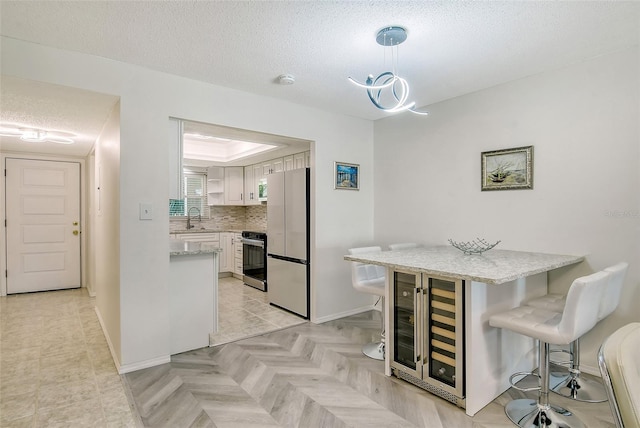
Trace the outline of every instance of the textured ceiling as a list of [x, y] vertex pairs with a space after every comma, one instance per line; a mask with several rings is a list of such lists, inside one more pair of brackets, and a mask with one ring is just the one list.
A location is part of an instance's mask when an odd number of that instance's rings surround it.
[[[389, 25], [403, 25], [409, 32], [408, 40], [399, 47], [398, 71], [411, 85], [410, 99], [423, 106], [618, 50], [639, 43], [640, 3], [636, 2], [462, 1], [182, 1], [92, 1], [69, 2], [53, 1], [1, 1], [0, 6], [0, 33], [5, 36], [109, 58], [199, 80], [317, 108], [373, 120], [386, 116], [374, 108], [363, 90], [347, 82], [348, 75], [363, 82], [368, 74], [378, 74], [386, 69], [384, 48], [376, 44], [375, 35], [380, 28]], [[284, 73], [295, 75], [296, 84], [288, 86], [276, 84], [277, 76]]]
[[72, 88], [5, 76], [0, 79], [0, 127], [33, 128], [56, 132], [73, 138], [75, 144], [67, 145], [44, 143], [24, 142], [14, 137], [0, 136], [0, 148], [4, 151], [17, 151], [33, 153], [42, 153], [63, 154], [71, 156], [86, 156], [91, 150], [113, 108], [118, 101], [118, 97]]

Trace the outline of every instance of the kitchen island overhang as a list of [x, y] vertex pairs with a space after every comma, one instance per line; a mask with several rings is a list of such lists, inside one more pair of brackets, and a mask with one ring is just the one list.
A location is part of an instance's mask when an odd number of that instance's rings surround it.
[[[547, 271], [579, 263], [584, 260], [584, 256], [565, 255], [505, 250], [492, 250], [480, 255], [467, 255], [450, 246], [436, 246], [368, 254], [345, 255], [343, 260], [383, 266], [387, 268], [387, 275], [385, 291], [385, 329], [394, 339], [394, 292], [396, 288], [395, 277], [397, 273], [414, 275], [418, 286], [414, 295], [414, 307], [419, 307], [422, 293], [428, 293], [429, 283], [432, 279], [462, 281], [463, 320], [458, 321], [459, 328], [463, 329], [463, 346], [458, 346], [456, 350], [464, 356], [462, 375], [464, 376], [462, 393], [451, 399], [451, 387], [444, 384], [438, 389], [438, 382], [431, 379], [405, 379], [420, 385], [426, 380], [432, 384], [432, 388], [425, 388], [466, 409], [466, 413], [472, 416], [510, 387], [509, 376], [517, 371], [531, 371], [536, 363], [534, 341], [521, 335], [509, 334], [489, 326], [488, 320], [491, 315], [518, 306], [523, 302], [547, 293]], [[402, 371], [394, 360], [394, 343], [388, 340], [385, 362], [385, 373], [391, 376], [392, 370], [397, 374]], [[418, 353], [419, 364], [427, 360], [430, 353], [428, 342], [421, 337], [424, 349]], [[416, 321], [416, 328], [428, 333], [428, 321]], [[416, 369], [406, 371], [413, 378]], [[424, 370], [428, 372], [426, 362]]]

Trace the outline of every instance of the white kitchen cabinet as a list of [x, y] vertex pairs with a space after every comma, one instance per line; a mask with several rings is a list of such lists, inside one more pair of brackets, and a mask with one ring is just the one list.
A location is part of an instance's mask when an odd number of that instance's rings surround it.
[[244, 167], [222, 167], [212, 166], [207, 169], [207, 201], [208, 205], [243, 205], [244, 185]]
[[182, 240], [197, 242], [210, 242], [222, 250], [219, 254], [219, 272], [233, 272], [234, 268], [234, 263], [235, 253], [233, 247], [233, 240], [235, 233], [229, 232], [205, 232], [201, 233], [193, 233], [177, 234], [175, 237]]
[[233, 248], [234, 233], [230, 232], [220, 232], [220, 248], [223, 250], [220, 254], [220, 269], [219, 269], [221, 273], [228, 272], [233, 272], [235, 264], [235, 252]]
[[303, 153], [298, 153], [293, 155], [293, 168], [295, 169], [299, 169], [307, 167], [306, 162], [306, 153], [308, 152], [301, 152]]
[[235, 278], [242, 279], [243, 273], [243, 250], [242, 237], [241, 233], [234, 233], [233, 237], [234, 267], [233, 272]]
[[202, 242], [206, 242], [219, 243], [220, 239], [220, 233], [216, 232], [205, 232], [199, 233], [190, 233], [176, 234], [175, 238], [187, 241]]
[[175, 238], [187, 241], [200, 242], [209, 242], [222, 249], [218, 256], [220, 273], [230, 272], [234, 272], [235, 266], [235, 252], [233, 245], [234, 237], [235, 233], [229, 232], [205, 232], [201, 233], [194, 233], [176, 234]]
[[282, 158], [276, 158], [262, 164], [263, 168], [263, 175], [268, 175], [276, 172], [280, 172], [284, 170], [284, 159]]
[[310, 151], [306, 151], [308, 152], [303, 152], [283, 157], [283, 166], [285, 171], [296, 169], [301, 169], [309, 166], [310, 162]]
[[255, 164], [244, 167], [244, 205], [260, 205], [259, 194], [259, 182], [264, 178], [262, 172], [263, 168], [263, 164]]
[[287, 171], [295, 169], [294, 160], [294, 155], [291, 155], [283, 157], [283, 165], [284, 171]]
[[221, 167], [209, 167], [207, 170], [207, 205], [221, 205], [225, 203], [224, 199], [225, 183], [225, 168]]
[[244, 167], [225, 167], [224, 195], [225, 205], [243, 205], [244, 203], [243, 199], [244, 189]]

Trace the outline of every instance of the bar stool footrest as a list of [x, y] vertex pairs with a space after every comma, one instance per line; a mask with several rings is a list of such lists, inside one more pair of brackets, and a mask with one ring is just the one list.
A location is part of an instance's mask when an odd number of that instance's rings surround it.
[[[523, 378], [527, 376], [533, 376], [538, 378], [539, 380], [539, 375], [535, 373], [531, 372], [517, 372], [512, 374], [509, 378], [509, 382], [512, 388], [523, 392], [538, 391], [541, 389], [540, 386], [525, 388], [517, 386], [515, 381], [514, 380], [515, 377], [522, 376]], [[521, 380], [523, 379], [518, 379]]]

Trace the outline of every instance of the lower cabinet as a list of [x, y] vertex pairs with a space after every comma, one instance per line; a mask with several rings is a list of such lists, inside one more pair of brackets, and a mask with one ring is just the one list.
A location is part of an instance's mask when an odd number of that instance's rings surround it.
[[234, 250], [233, 245], [234, 233], [228, 232], [221, 232], [220, 235], [220, 248], [223, 250], [220, 254], [220, 273], [229, 273], [233, 272], [234, 268]]
[[233, 244], [234, 262], [233, 273], [235, 278], [242, 279], [243, 273], [243, 254], [242, 233], [233, 233]]
[[446, 399], [461, 407], [465, 405], [464, 374], [464, 355], [463, 280], [439, 277], [411, 272], [393, 271], [392, 288], [389, 298], [389, 303], [392, 315], [390, 320], [391, 328], [387, 349], [391, 358], [391, 367], [393, 374]]
[[[236, 273], [236, 250], [234, 246], [234, 242], [240, 242], [239, 238], [235, 239], [235, 235], [242, 235], [231, 232], [208, 232], [204, 233], [195, 233], [177, 234], [175, 237], [183, 240], [199, 242], [209, 242], [217, 246], [223, 250], [218, 254], [219, 263], [219, 273]], [[242, 274], [242, 267], [240, 267], [240, 274]], [[240, 253], [240, 259], [242, 259], [242, 253]]]

